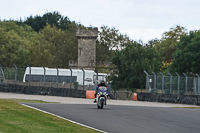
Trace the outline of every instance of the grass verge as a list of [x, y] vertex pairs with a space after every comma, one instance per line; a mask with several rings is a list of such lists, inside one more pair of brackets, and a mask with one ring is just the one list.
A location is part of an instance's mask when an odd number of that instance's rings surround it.
[[78, 125], [74, 124], [70, 122], [42, 112], [20, 105], [19, 103], [46, 103], [46, 102], [34, 100], [29, 100], [9, 99], [0, 99], [0, 133], [56, 133], [54, 132], [61, 133], [97, 133], [97, 131]]

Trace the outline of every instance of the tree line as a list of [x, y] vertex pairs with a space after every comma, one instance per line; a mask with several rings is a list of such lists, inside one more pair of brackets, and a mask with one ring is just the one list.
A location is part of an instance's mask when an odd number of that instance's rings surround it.
[[[200, 30], [187, 32], [187, 28], [177, 25], [163, 33], [161, 39], [152, 39], [146, 45], [141, 41], [135, 41], [130, 39], [130, 37], [125, 34], [121, 34], [118, 30], [113, 27], [103, 26], [99, 29], [99, 34], [97, 40], [97, 61], [110, 61], [115, 65], [109, 69], [111, 74], [109, 78], [112, 84], [115, 89], [127, 88], [126, 89], [144, 88], [145, 84], [145, 75], [143, 71], [152, 72], [152, 71], [157, 72], [161, 71], [164, 73], [170, 72], [187, 73], [199, 73], [200, 57]], [[77, 60], [78, 44], [76, 36], [76, 30], [85, 26], [72, 20], [67, 17], [62, 15], [58, 12], [50, 12], [40, 16], [31, 16], [24, 20], [15, 21], [13, 20], [8, 20], [0, 21], [0, 64], [3, 66], [13, 66], [14, 63], [19, 67], [26, 67], [28, 63], [31, 66], [40, 66], [51, 67], [68, 68], [68, 64], [69, 60]]]

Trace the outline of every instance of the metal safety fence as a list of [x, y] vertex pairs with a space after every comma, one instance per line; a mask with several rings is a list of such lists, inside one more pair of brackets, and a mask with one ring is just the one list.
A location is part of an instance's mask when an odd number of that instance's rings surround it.
[[147, 73], [145, 70], [144, 72], [146, 75], [146, 92], [155, 93], [170, 94], [189, 95], [200, 95], [200, 76], [197, 74], [193, 74], [192, 72], [189, 76], [184, 73], [182, 74], [174, 73], [176, 74], [167, 73], [169, 74], [165, 75], [161, 72], [157, 74], [153, 73], [155, 72]]
[[[25, 68], [19, 68], [15, 65], [12, 67], [2, 67], [0, 64], [0, 91], [7, 92], [25, 93], [30, 94], [39, 94], [50, 95], [65, 96], [69, 96], [84, 97], [86, 89], [87, 90], [96, 90], [96, 87], [100, 80], [105, 80], [106, 76], [105, 74], [98, 74], [98, 70], [92, 71], [93, 70], [75, 69], [65, 69], [55, 68], [35, 67], [31, 67], [29, 66]], [[108, 91], [112, 92], [111, 91], [111, 84], [107, 84], [108, 86]]]
[[[45, 72], [47, 71], [43, 66], [44, 70], [38, 69], [37, 71], [41, 74], [36, 74], [35, 70], [33, 68], [29, 67], [31, 69], [28, 69], [28, 74], [27, 72], [27, 68], [17, 68], [17, 66], [13, 67], [1, 67], [0, 65], [0, 84], [5, 84], [3, 85], [9, 84], [20, 85], [24, 85], [29, 87], [32, 86], [46, 87], [61, 88], [66, 88], [82, 90], [92, 90], [94, 85], [97, 81], [98, 80], [94, 79], [96, 81], [89, 82], [90, 79], [86, 78], [87, 74], [83, 69], [80, 69], [77, 75], [73, 75], [72, 72], [75, 70], [71, 69], [70, 68], [71, 72], [65, 71], [60, 71], [60, 69], [58, 68], [53, 68], [50, 75]], [[77, 77], [78, 75], [79, 79], [79, 81], [77, 84]]]

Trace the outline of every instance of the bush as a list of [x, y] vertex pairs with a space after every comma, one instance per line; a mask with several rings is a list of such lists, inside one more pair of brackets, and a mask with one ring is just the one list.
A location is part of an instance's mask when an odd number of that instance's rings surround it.
[[77, 89], [79, 85], [79, 83], [78, 82], [74, 82], [73, 84], [75, 89], [77, 90]]

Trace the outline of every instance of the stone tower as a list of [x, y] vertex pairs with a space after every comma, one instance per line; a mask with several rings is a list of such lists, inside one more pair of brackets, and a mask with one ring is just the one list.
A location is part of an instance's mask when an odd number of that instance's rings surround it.
[[78, 40], [78, 58], [77, 67], [80, 68], [93, 69], [95, 67], [96, 63], [96, 41], [98, 34], [98, 28], [86, 27], [88, 28], [82, 28], [77, 30], [76, 35], [76, 36]]

